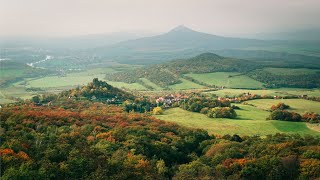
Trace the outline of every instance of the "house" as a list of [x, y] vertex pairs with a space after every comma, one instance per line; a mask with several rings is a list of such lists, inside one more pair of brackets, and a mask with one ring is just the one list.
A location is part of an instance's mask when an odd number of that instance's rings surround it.
[[244, 96], [251, 96], [251, 93], [249, 92], [245, 93], [244, 92]]
[[156, 99], [156, 103], [158, 104], [164, 102], [164, 98], [162, 97], [160, 97]]

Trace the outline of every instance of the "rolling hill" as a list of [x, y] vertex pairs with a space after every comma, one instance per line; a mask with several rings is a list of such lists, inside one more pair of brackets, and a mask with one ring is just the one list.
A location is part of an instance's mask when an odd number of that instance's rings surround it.
[[[145, 84], [141, 82], [141, 78], [147, 79], [163, 88], [168, 88], [173, 85], [181, 83], [186, 80], [205, 86], [224, 86], [236, 88], [262, 88], [262, 85], [266, 87], [288, 87], [311, 88], [315, 88], [320, 86], [320, 74], [318, 70], [306, 69], [306, 62], [297, 60], [292, 62], [284, 60], [271, 61], [269, 60], [250, 60], [231, 58], [221, 56], [211, 53], [204, 53], [194, 57], [185, 59], [175, 60], [168, 62], [155, 65], [151, 65], [123, 72], [111, 73], [106, 75], [106, 79], [110, 81], [116, 81], [130, 83], [136, 83]], [[233, 86], [226, 82], [232, 82], [234, 81], [239, 81], [242, 86]], [[308, 68], [319, 69], [319, 62], [315, 62]], [[223, 76], [216, 76], [216, 74], [211, 74], [209, 73], [226, 72]], [[272, 68], [272, 71], [281, 72], [277, 74], [271, 73], [268, 69]], [[217, 83], [217, 79], [224, 81], [224, 83]], [[295, 72], [300, 72], [300, 74], [296, 74]]]

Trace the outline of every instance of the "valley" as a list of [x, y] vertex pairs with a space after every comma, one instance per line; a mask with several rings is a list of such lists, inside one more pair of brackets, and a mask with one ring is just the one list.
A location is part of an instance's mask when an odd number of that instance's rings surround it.
[[[221, 118], [214, 120], [205, 116], [206, 115], [186, 111], [179, 108], [175, 108], [166, 110], [163, 115], [157, 115], [154, 117], [170, 122], [177, 123], [184, 126], [205, 129], [210, 133], [218, 135], [228, 134], [232, 133], [242, 135], [256, 135], [263, 136], [276, 133], [283, 133], [319, 135], [319, 130], [315, 129], [309, 129], [307, 123], [271, 121], [266, 120], [269, 113], [268, 110], [271, 106], [280, 102], [290, 105], [292, 111], [301, 113], [308, 112], [320, 113], [320, 102], [301, 99], [296, 99], [301, 96], [316, 97], [320, 97], [320, 89], [316, 88], [312, 89], [300, 88], [268, 88], [264, 87], [264, 83], [257, 81], [242, 73], [232, 72], [219, 72], [195, 74], [191, 73], [185, 74], [178, 79], [181, 82], [164, 87], [144, 77], [133, 83], [112, 81], [105, 79], [107, 75], [124, 72], [135, 71], [142, 67], [138, 66], [132, 66], [123, 64], [104, 68], [97, 68], [81, 71], [68, 73], [61, 75], [40, 77], [38, 78], [26, 78], [7, 87], [0, 88], [1, 92], [0, 103], [10, 103], [24, 99], [29, 99], [34, 96], [44, 94], [52, 93], [56, 94], [62, 91], [81, 86], [91, 82], [93, 78], [98, 78], [106, 81], [113, 86], [120, 88], [132, 93], [153, 96], [158, 94], [162, 95], [176, 93], [190, 93], [194, 92], [212, 96], [225, 97], [238, 97], [245, 93], [270, 96], [284, 97], [285, 99], [260, 99], [244, 101], [249, 105], [237, 104], [241, 109], [236, 111], [238, 118], [234, 120]], [[289, 75], [299, 73], [303, 75], [307, 73], [316, 74], [318, 70], [279, 68], [269, 68], [265, 70], [275, 73]], [[288, 97], [294, 97], [295, 99], [286, 99]]]
[[320, 0], [291, 1], [261, 0], [150, 0], [107, 0], [103, 1], [75, 0], [0, 0], [0, 180], [320, 180]]

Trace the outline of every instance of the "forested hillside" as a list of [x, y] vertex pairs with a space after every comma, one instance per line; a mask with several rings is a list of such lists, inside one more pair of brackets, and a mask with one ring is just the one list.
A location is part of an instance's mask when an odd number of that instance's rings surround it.
[[262, 69], [258, 69], [248, 73], [248, 76], [252, 77], [254, 79], [258, 80], [258, 81], [266, 83], [266, 87], [271, 88], [278, 87], [282, 87], [303, 88], [316, 88], [320, 87], [320, 71], [313, 73], [306, 72], [303, 74], [275, 74]]
[[[0, 110], [0, 135], [2, 142], [0, 147], [1, 161], [1, 179], [8, 179], [211, 179], [215, 178], [228, 179], [268, 179], [272, 178], [285, 179], [315, 179], [320, 177], [320, 138], [315, 136], [309, 136], [277, 134], [264, 137], [254, 136], [241, 136], [234, 134], [217, 135], [209, 133], [205, 130], [182, 127], [176, 124], [156, 119], [151, 112], [141, 110], [142, 103], [147, 100], [136, 97], [103, 81], [96, 79], [87, 85], [59, 93], [33, 97], [31, 101], [27, 100], [18, 103], [5, 105]], [[238, 115], [233, 110], [240, 107], [232, 106], [229, 101], [203, 98], [196, 96], [181, 100], [181, 105], [184, 109], [205, 114], [211, 118], [234, 118]], [[140, 106], [140, 110], [128, 110], [128, 104]], [[307, 114], [308, 118], [312, 117], [316, 114]]]
[[220, 137], [211, 136], [204, 130], [188, 129], [175, 124], [155, 119], [149, 115], [123, 112], [121, 107], [113, 106], [81, 100], [69, 99], [50, 106], [34, 106], [33, 104], [15, 105], [4, 107], [0, 110], [1, 125], [0, 134], [2, 142], [0, 147], [1, 159], [1, 179], [172, 179], [210, 179], [214, 178], [245, 179], [267, 179], [271, 178], [286, 179], [315, 179], [320, 177], [320, 141], [319, 137], [279, 134], [267, 136], [266, 138], [231, 135]]

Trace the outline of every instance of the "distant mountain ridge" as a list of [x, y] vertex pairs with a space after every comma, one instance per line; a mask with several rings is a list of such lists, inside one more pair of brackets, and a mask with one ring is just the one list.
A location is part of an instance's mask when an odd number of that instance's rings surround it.
[[[308, 51], [306, 50], [304, 54], [297, 53], [295, 54], [291, 54], [291, 49], [306, 47], [306, 49], [313, 47], [318, 44], [307, 44], [281, 40], [263, 40], [239, 38], [227, 37], [219, 36], [196, 31], [182, 25], [171, 30], [166, 33], [154, 36], [125, 41], [112, 45], [99, 47], [92, 50], [93, 53], [101, 57], [101, 59], [111, 59], [120, 63], [137, 64], [155, 64], [173, 59], [179, 59], [190, 58], [202, 53], [210, 52], [227, 57], [262, 60], [288, 60], [301, 61], [305, 60], [309, 63], [312, 61], [318, 61], [320, 58], [317, 56], [313, 56], [317, 51], [316, 50]], [[284, 52], [278, 52], [282, 48]], [[274, 47], [280, 47], [278, 49]]]
[[100, 56], [114, 59], [121, 62], [132, 63], [134, 60], [142, 63], [147, 63], [155, 61], [164, 61], [170, 59], [191, 57], [201, 53], [208, 52], [215, 50], [228, 49], [252, 47], [262, 46], [268, 42], [260, 40], [236, 38], [219, 36], [195, 31], [184, 26], [179, 26], [166, 33], [157, 36], [147, 37], [121, 42], [114, 45], [95, 48], [93, 51]]
[[[115, 47], [123, 45], [124, 46], [138, 49], [144, 46], [151, 45], [158, 48], [175, 47], [186, 48], [193, 48], [200, 47], [204, 48], [208, 47], [217, 49], [232, 48], [236, 48], [245, 47], [251, 45], [260, 45], [265, 42], [261, 40], [238, 38], [218, 36], [201, 32], [195, 31], [182, 25], [176, 27], [168, 32], [160, 35], [142, 38], [121, 42], [115, 45]], [[165, 47], [161, 46], [166, 45]]]
[[103, 46], [109, 46], [120, 42], [139, 38], [144, 37], [144, 34], [139, 33], [135, 33], [115, 32], [116, 33], [94, 34], [82, 35], [67, 37], [52, 37], [48, 38], [42, 37], [35, 37], [13, 38], [0, 38], [0, 47], [20, 47], [29, 46], [42, 48], [55, 49], [86, 49]]
[[[270, 41], [219, 36], [196, 31], [182, 25], [180, 25], [165, 33], [158, 35], [146, 37], [141, 37], [141, 34], [137, 36], [132, 36], [132, 34], [121, 33], [83, 36], [58, 39], [51, 39], [47, 41], [37, 42], [29, 41], [35, 47], [28, 50], [23, 49], [26, 44], [17, 45], [21, 49], [9, 51], [2, 58], [10, 58], [14, 60], [28, 63], [36, 61], [42, 56], [51, 55], [55, 57], [54, 61], [47, 61], [42, 63], [41, 67], [62, 70], [75, 69], [75, 65], [79, 69], [84, 69], [98, 66], [107, 66], [111, 63], [136, 64], [143, 65], [156, 64], [176, 59], [182, 59], [191, 58], [199, 54], [210, 52], [226, 57], [247, 59], [276, 61], [280, 60], [291, 61], [305, 61], [308, 67], [319, 61], [320, 57], [318, 43], [309, 44], [286, 41]], [[21, 42], [13, 43], [13, 47]]]

